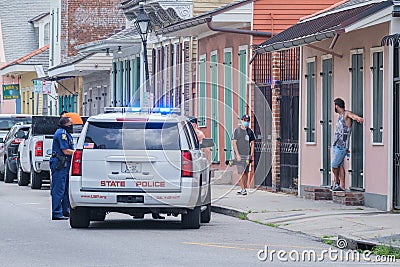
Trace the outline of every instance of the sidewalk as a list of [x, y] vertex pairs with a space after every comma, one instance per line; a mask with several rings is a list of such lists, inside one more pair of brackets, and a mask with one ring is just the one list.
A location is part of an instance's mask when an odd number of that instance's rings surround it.
[[239, 187], [228, 185], [212, 185], [212, 203], [213, 211], [224, 214], [247, 219], [255, 222], [296, 232], [300, 232], [307, 235], [320, 239], [329, 239], [334, 240], [339, 237], [347, 240], [349, 245], [348, 247], [353, 249], [360, 248], [366, 245], [376, 245], [383, 244], [396, 246], [400, 246], [400, 229], [399, 224], [400, 218], [400, 214], [393, 214], [376, 209], [363, 206], [347, 206], [336, 204], [331, 201], [316, 201], [282, 193], [273, 193], [261, 190], [250, 189], [247, 196], [237, 195]]

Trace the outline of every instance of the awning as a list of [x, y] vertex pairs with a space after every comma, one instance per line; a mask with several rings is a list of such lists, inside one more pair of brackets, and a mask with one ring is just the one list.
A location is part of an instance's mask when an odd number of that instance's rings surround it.
[[107, 38], [99, 40], [86, 43], [75, 47], [81, 53], [90, 53], [107, 52], [109, 53], [116, 52], [120, 49], [124, 48], [135, 47], [141, 48], [142, 42], [141, 38], [136, 29], [132, 26], [125, 29]]
[[113, 57], [104, 53], [82, 53], [70, 58], [66, 61], [54, 67], [50, 68], [48, 72], [48, 76], [52, 77], [63, 76], [85, 76], [89, 75], [94, 72], [105, 71], [110, 71], [112, 67], [112, 63]]
[[260, 44], [256, 50], [258, 54], [300, 46], [322, 41], [333, 37], [346, 31], [346, 27], [354, 24], [384, 9], [393, 5], [392, 1], [383, 1], [381, 2], [373, 2], [369, 4], [348, 9], [344, 9], [333, 12], [328, 11], [300, 22], [261, 44]]

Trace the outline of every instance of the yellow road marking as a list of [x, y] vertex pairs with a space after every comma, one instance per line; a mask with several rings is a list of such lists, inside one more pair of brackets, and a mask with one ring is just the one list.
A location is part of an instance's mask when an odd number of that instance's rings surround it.
[[281, 245], [263, 244], [252, 244], [226, 243], [206, 243], [188, 242], [184, 242], [184, 244], [193, 244], [200, 245], [219, 246], [224, 246], [228, 245], [229, 246], [233, 245], [244, 246], [250, 246], [250, 247], [254, 246], [263, 248], [266, 246], [270, 247], [287, 248], [293, 248], [312, 249], [320, 249], [322, 250], [326, 248], [317, 247], [303, 246], [293, 246]]
[[205, 243], [187, 242], [183, 242], [183, 244], [196, 245], [208, 247], [224, 248], [229, 249], [245, 250], [258, 251], [260, 250], [258, 249], [246, 248], [231, 246], [227, 246], [212, 244]]

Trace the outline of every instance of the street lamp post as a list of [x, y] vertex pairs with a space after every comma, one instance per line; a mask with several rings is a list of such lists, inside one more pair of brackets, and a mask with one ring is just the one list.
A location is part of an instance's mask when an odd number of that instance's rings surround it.
[[148, 98], [150, 94], [149, 81], [149, 69], [148, 65], [147, 46], [147, 41], [148, 35], [151, 31], [151, 21], [149, 17], [147, 15], [144, 10], [144, 3], [140, 1], [139, 6], [139, 12], [134, 23], [137, 30], [140, 35], [143, 45], [144, 67], [145, 65], [145, 89], [148, 96]]

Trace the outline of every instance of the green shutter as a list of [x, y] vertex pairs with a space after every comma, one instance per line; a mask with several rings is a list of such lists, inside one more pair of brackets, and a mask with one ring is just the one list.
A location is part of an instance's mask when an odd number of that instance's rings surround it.
[[315, 62], [310, 62], [308, 63], [307, 64], [307, 121], [306, 134], [307, 138], [306, 139], [307, 142], [315, 142]]
[[225, 52], [224, 55], [224, 120], [225, 142], [225, 160], [231, 159], [232, 151], [231, 141], [232, 137], [233, 129], [233, 115], [234, 113], [232, 107], [233, 107], [232, 86], [232, 52]]
[[211, 58], [211, 95], [212, 99], [211, 108], [211, 127], [212, 137], [214, 141], [215, 145], [212, 151], [212, 162], [217, 163], [219, 163], [219, 136], [218, 125], [219, 119], [218, 121], [219, 116], [218, 109], [218, 62], [217, 55], [212, 55]]
[[239, 97], [238, 102], [239, 106], [238, 109], [238, 113], [240, 117], [244, 114], [246, 114], [246, 83], [247, 79], [246, 50], [240, 50], [239, 55]]
[[118, 65], [117, 87], [116, 102], [116, 106], [118, 107], [122, 106], [123, 90], [123, 85], [124, 81], [123, 79], [124, 75], [123, 70], [124, 72], [124, 63], [122, 60]]
[[373, 114], [373, 130], [372, 128], [373, 136], [373, 143], [382, 143], [383, 119], [383, 52], [374, 52], [373, 55]]
[[134, 106], [140, 106], [140, 100], [139, 102], [140, 97], [139, 93], [140, 83], [140, 69], [139, 58], [134, 58], [136, 59], [132, 60], [132, 67], [131, 76], [132, 74], [131, 94], [130, 99], [131, 97], [131, 105]]
[[206, 64], [205, 59], [201, 59], [199, 63], [199, 91], [200, 96], [199, 103], [199, 119], [198, 126], [206, 126], [206, 102], [207, 104], [206, 97]]

